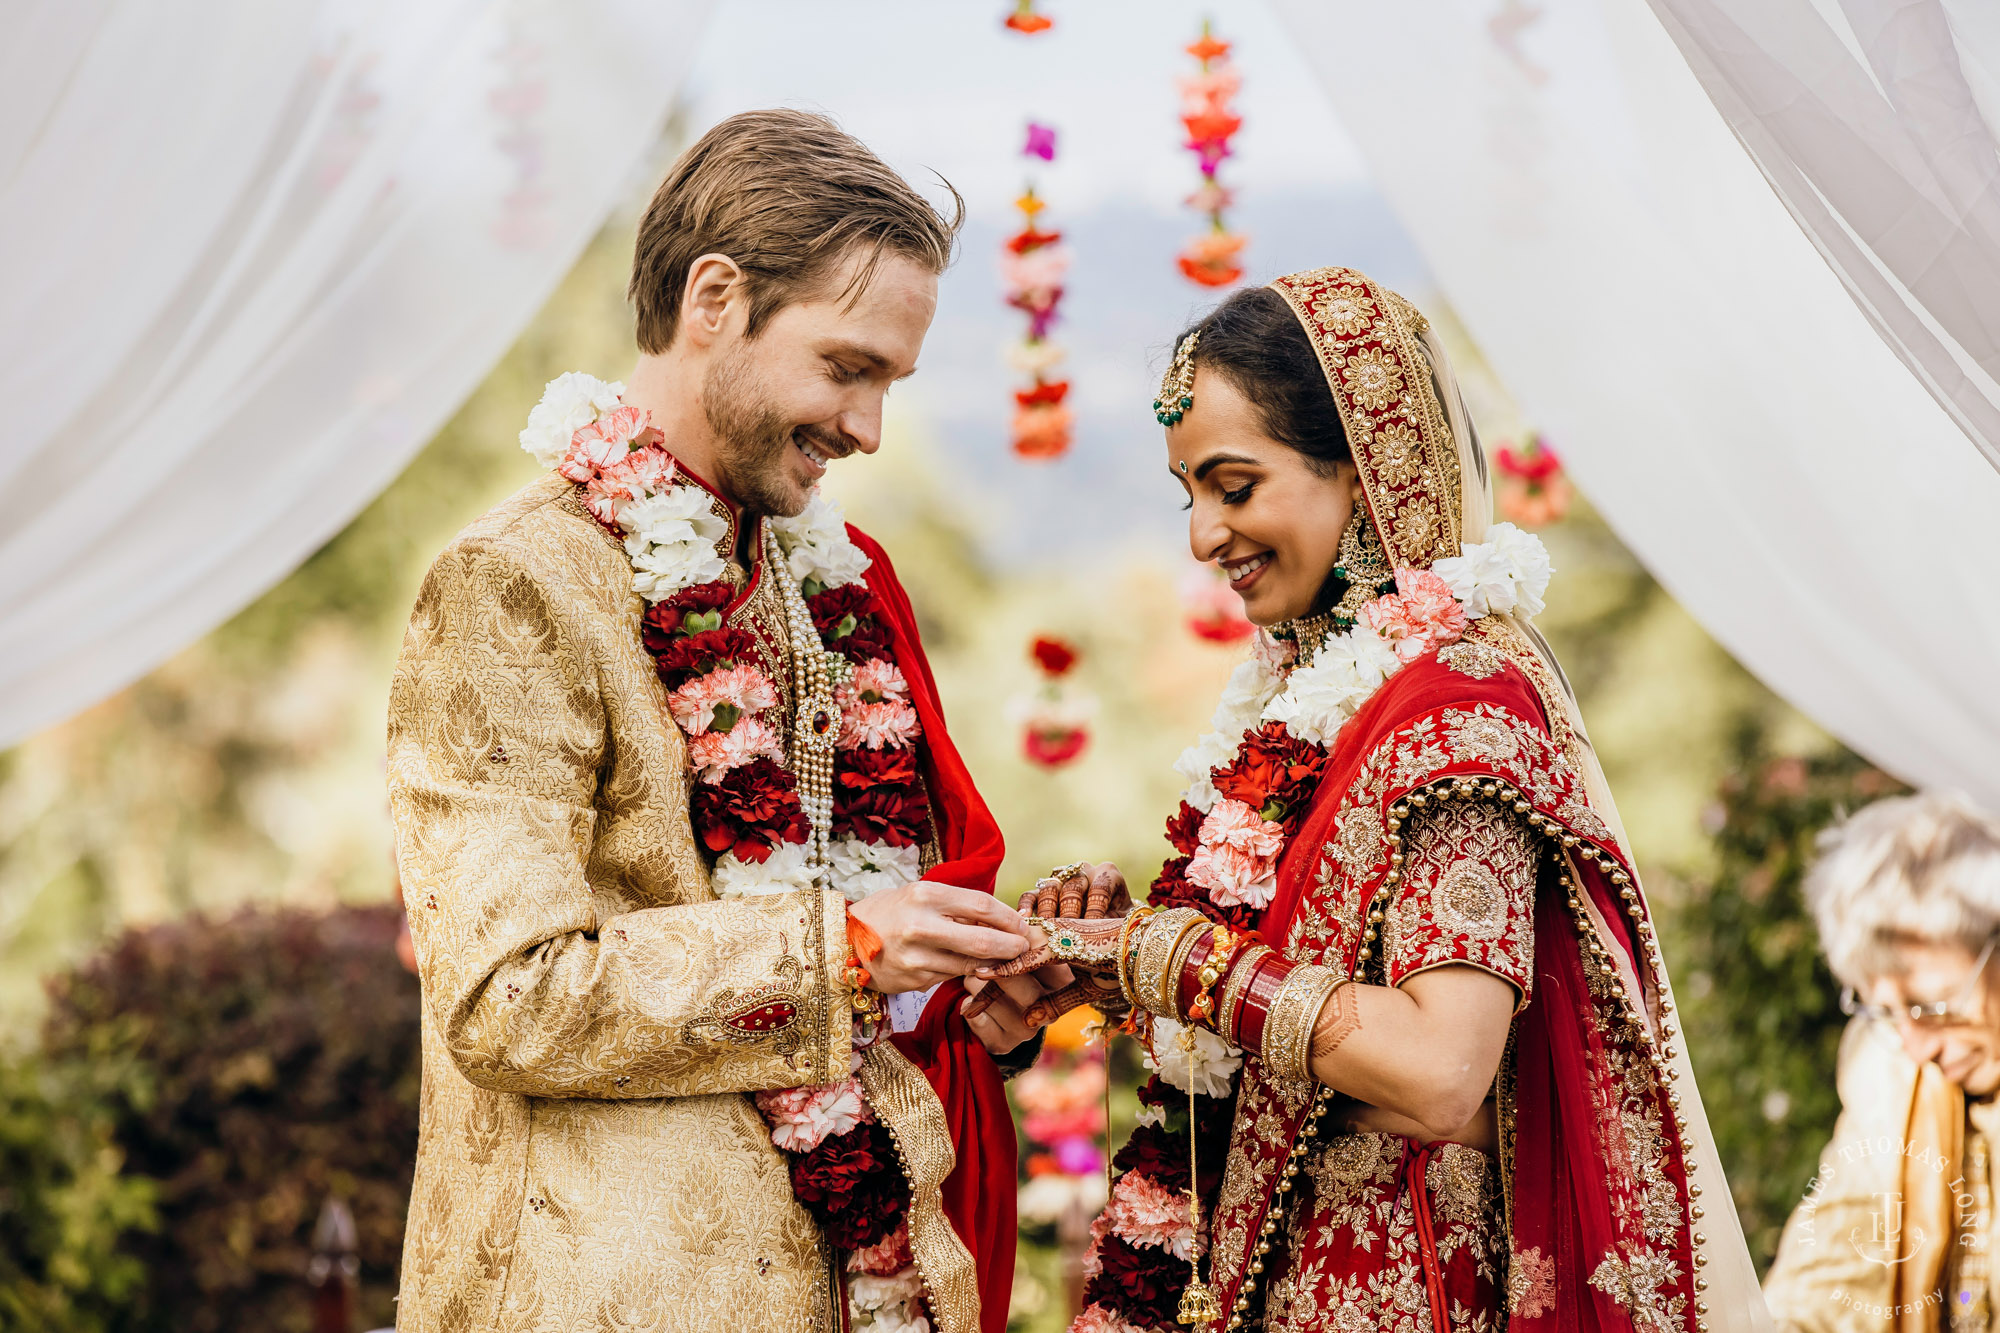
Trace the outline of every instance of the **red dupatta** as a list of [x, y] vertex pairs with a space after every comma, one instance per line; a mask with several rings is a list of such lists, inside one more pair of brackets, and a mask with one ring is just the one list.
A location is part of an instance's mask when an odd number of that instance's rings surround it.
[[[992, 1058], [958, 1011], [963, 985], [955, 980], [937, 988], [915, 1030], [894, 1035], [893, 1043], [924, 1076], [941, 1105], [955, 1160], [940, 1189], [943, 1212], [976, 1266], [981, 1333], [1004, 1333], [1007, 1324], [1016, 1246], [1016, 1135], [1002, 1079]], [[890, 630], [895, 658], [904, 673], [922, 729], [921, 761], [941, 859], [923, 878], [992, 893], [1004, 853], [1002, 834], [947, 733], [934, 678], [922, 647], [912, 607], [884, 550], [871, 538], [849, 524], [849, 536], [872, 561], [864, 580], [879, 602], [878, 614]]]

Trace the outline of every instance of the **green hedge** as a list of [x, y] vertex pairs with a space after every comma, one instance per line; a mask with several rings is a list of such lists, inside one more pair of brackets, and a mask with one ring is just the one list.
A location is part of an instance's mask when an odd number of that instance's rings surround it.
[[157, 1202], [157, 1227], [128, 1227], [121, 1248], [141, 1269], [137, 1281], [116, 1266], [106, 1267], [107, 1330], [287, 1333], [311, 1328], [306, 1280], [314, 1222], [328, 1197], [345, 1199], [359, 1226], [362, 1327], [389, 1324], [416, 1139], [419, 1066], [418, 984], [394, 958], [399, 913], [391, 906], [327, 912], [251, 911], [218, 920], [196, 918], [127, 933], [79, 970], [56, 980], [42, 1048], [45, 1068], [102, 1119], [109, 1151], [121, 1156], [125, 1174]]

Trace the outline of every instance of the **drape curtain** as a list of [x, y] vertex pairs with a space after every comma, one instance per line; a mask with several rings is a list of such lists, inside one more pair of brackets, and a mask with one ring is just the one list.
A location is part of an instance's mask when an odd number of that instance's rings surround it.
[[2000, 152], [1995, 133], [2000, 95], [2000, 7], [1987, 0], [1836, 0], [1760, 0], [1754, 5], [1707, 0], [1649, 0], [1720, 113], [1880, 334], [1994, 465], [2000, 468]]
[[1643, 0], [1552, 0], [1528, 30], [1496, 41], [1495, 6], [1470, 0], [1273, 0], [1451, 303], [1512, 392], [1554, 440], [1581, 486], [1647, 568], [1751, 671], [1862, 754], [1913, 782], [1956, 786], [2000, 809], [1999, 601], [1992, 594], [2000, 477], [1880, 335], [1773, 192]]
[[339, 529], [387, 483], [481, 379], [580, 252], [656, 142], [713, 0], [320, 0], [315, 4], [259, 0], [28, 0], [0, 11], [0, 399], [9, 405], [0, 422], [0, 747], [118, 689], [250, 601]]

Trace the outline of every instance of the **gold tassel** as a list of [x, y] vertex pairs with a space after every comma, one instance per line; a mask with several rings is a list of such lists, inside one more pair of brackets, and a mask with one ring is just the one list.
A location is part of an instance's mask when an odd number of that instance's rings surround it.
[[1190, 1262], [1191, 1276], [1179, 1303], [1178, 1322], [1201, 1330], [1220, 1320], [1222, 1315], [1219, 1299], [1214, 1291], [1202, 1278], [1200, 1266], [1201, 1213], [1199, 1201], [1198, 1130], [1194, 1073], [1196, 1041], [1192, 1021], [1180, 1033], [1180, 1045], [1188, 1057], [1189, 1087], [1190, 1178], [1189, 1211], [1191, 1230]]

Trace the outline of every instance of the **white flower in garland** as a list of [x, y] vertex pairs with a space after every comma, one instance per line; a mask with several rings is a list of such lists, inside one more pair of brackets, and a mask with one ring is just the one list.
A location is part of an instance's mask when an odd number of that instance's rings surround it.
[[899, 887], [921, 877], [921, 850], [915, 846], [899, 847], [884, 843], [870, 843], [854, 837], [845, 837], [830, 841], [828, 849], [832, 885], [852, 902], [858, 902], [877, 892]]
[[1213, 1097], [1229, 1094], [1232, 1079], [1242, 1064], [1242, 1052], [1214, 1033], [1199, 1027], [1194, 1028], [1194, 1048], [1191, 1052], [1183, 1047], [1181, 1038], [1185, 1025], [1170, 1019], [1157, 1017], [1153, 1020], [1150, 1050], [1145, 1058], [1146, 1067], [1155, 1071], [1168, 1083], [1184, 1092]]
[[803, 584], [811, 582], [826, 590], [860, 581], [870, 564], [869, 558], [848, 536], [841, 506], [815, 489], [803, 511], [795, 517], [773, 520], [773, 529], [794, 579]]
[[1531, 617], [1544, 610], [1543, 597], [1553, 570], [1546, 549], [1539, 539], [1508, 522], [1492, 526], [1487, 542], [1463, 544], [1461, 556], [1436, 560], [1432, 571], [1445, 580], [1464, 607], [1467, 617], [1476, 618], [1492, 613], [1512, 612]]
[[713, 512], [707, 493], [692, 484], [671, 487], [663, 493], [649, 495], [624, 505], [617, 520], [627, 533], [624, 546], [634, 568], [634, 589], [651, 602], [659, 602], [686, 588], [721, 578], [725, 565], [715, 546], [727, 533], [727, 522]]
[[619, 406], [625, 386], [618, 382], [606, 382], [581, 372], [568, 372], [549, 382], [541, 399], [531, 411], [526, 426], [519, 434], [520, 445], [544, 467], [553, 468], [568, 450], [574, 433], [595, 421], [599, 414], [611, 412]]
[[1328, 746], [1339, 729], [1390, 675], [1403, 665], [1391, 645], [1371, 630], [1354, 629], [1329, 637], [1306, 666], [1295, 669], [1285, 687], [1264, 709], [1263, 719], [1282, 723], [1291, 734], [1314, 745]]
[[730, 898], [761, 894], [784, 893], [815, 888], [813, 874], [807, 859], [806, 847], [802, 844], [788, 843], [776, 847], [762, 863], [743, 860], [732, 853], [726, 853], [717, 860], [712, 872], [712, 886], [719, 897]]

